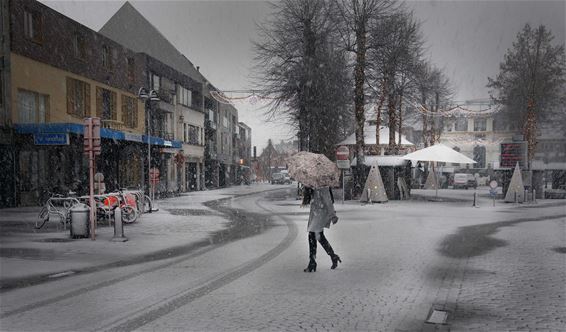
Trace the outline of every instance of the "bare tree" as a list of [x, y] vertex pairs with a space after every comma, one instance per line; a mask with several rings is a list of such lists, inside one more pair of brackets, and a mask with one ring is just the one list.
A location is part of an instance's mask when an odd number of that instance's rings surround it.
[[522, 133], [528, 145], [528, 154], [529, 168], [535, 152], [537, 127], [540, 122], [552, 114], [553, 106], [564, 101], [566, 62], [564, 44], [552, 45], [553, 35], [545, 26], [541, 25], [533, 30], [530, 25], [526, 24], [511, 48], [507, 50], [504, 60], [500, 65], [500, 71], [495, 79], [488, 78], [489, 82], [487, 86], [491, 89], [491, 97], [495, 103], [501, 105], [508, 114], [508, 120], [522, 127]]
[[346, 99], [349, 81], [347, 76], [345, 54], [332, 43], [336, 32], [330, 16], [332, 3], [328, 3], [321, 0], [313, 1], [285, 0], [274, 5], [274, 14], [270, 19], [259, 26], [260, 40], [255, 43], [256, 81], [260, 89], [273, 98], [267, 112], [270, 117], [284, 119], [297, 129], [301, 150], [316, 150], [329, 152], [340, 137], [336, 134], [344, 131], [338, 129], [344, 122], [334, 121], [341, 117], [347, 121], [349, 108]]
[[368, 50], [372, 45], [368, 40], [368, 33], [377, 22], [388, 14], [395, 3], [389, 0], [335, 0], [336, 5], [337, 25], [345, 49], [353, 54], [354, 60], [353, 81], [354, 79], [354, 106], [356, 149], [355, 154], [357, 158], [357, 169], [354, 176], [356, 183], [356, 187], [361, 187], [360, 178], [361, 169], [364, 162], [364, 137], [366, 94], [366, 72], [368, 64], [366, 58]]
[[440, 69], [436, 68], [423, 61], [418, 67], [416, 79], [416, 92], [419, 98], [419, 112], [422, 117], [422, 129], [424, 146], [426, 147], [434, 144], [439, 141], [444, 124], [440, 111], [446, 109], [450, 103], [452, 92], [449, 81], [445, 76]]
[[[421, 60], [423, 40], [418, 22], [414, 19], [413, 14], [401, 8], [391, 15], [377, 24], [372, 31], [372, 46], [369, 58], [373, 66], [374, 78], [381, 87], [377, 112], [377, 121], [378, 128], [381, 121], [381, 107], [387, 98], [387, 116], [389, 128], [389, 153], [397, 153], [397, 146], [395, 140], [395, 130], [399, 131], [399, 146], [401, 142], [402, 109], [405, 92], [415, 82], [415, 67]], [[379, 142], [379, 134], [377, 130], [376, 138]]]

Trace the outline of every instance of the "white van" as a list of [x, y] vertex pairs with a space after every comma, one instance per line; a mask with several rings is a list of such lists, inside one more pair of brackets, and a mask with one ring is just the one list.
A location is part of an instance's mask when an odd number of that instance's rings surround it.
[[467, 189], [471, 187], [473, 188], [477, 188], [477, 182], [473, 174], [461, 173], [455, 173], [454, 175], [453, 189], [463, 188]]

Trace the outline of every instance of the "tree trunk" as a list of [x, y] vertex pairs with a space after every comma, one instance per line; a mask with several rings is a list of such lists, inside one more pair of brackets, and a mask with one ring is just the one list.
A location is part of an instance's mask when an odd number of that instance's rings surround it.
[[356, 149], [357, 165], [354, 171], [354, 191], [356, 196], [360, 194], [363, 189], [363, 175], [365, 157], [364, 154], [364, 136], [365, 116], [364, 107], [365, 99], [364, 90], [365, 78], [366, 56], [366, 23], [364, 19], [358, 17], [356, 25], [356, 61], [354, 73], [354, 93], [355, 115], [356, 128], [355, 132], [356, 140]]
[[358, 29], [356, 33], [357, 48], [356, 57], [355, 73], [354, 74], [355, 78], [354, 103], [355, 101], [356, 135], [356, 150], [358, 166], [362, 166], [364, 159], [364, 128], [365, 122], [364, 103], [365, 97], [364, 93], [365, 73], [365, 55], [366, 41], [365, 24], [358, 24]]
[[380, 136], [381, 116], [381, 109], [385, 100], [387, 92], [387, 83], [386, 79], [383, 83], [382, 90], [382, 94], [381, 94], [377, 108], [376, 117], [376, 148], [379, 149], [380, 141]]
[[536, 135], [537, 126], [536, 119], [536, 114], [532, 102], [529, 102], [527, 117], [523, 130], [523, 135], [524, 139], [527, 143], [528, 152], [527, 154], [527, 158], [528, 164], [527, 162], [528, 169], [531, 169], [531, 164], [534, 157], [537, 142]]
[[401, 139], [402, 131], [402, 108], [403, 94], [403, 90], [401, 90], [399, 98], [399, 108], [398, 106], [399, 111], [398, 130], [398, 147], [400, 148], [402, 144], [402, 137]]
[[387, 154], [392, 154], [395, 148], [395, 140], [396, 118], [396, 113], [395, 115], [396, 107], [396, 101], [395, 94], [391, 93], [388, 97], [388, 115], [389, 119], [388, 123], [389, 129], [389, 136], [388, 149], [389, 153]]

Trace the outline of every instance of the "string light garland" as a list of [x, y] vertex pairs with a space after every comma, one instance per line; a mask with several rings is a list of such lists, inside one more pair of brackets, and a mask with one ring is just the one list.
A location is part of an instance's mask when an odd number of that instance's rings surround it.
[[[217, 91], [210, 91], [211, 96], [217, 101], [224, 104], [228, 104], [233, 105], [239, 102], [247, 102], [253, 105], [264, 102], [264, 103], [268, 103], [275, 99], [275, 98], [264, 96], [258, 93], [254, 90], [233, 90], [231, 91], [225, 91], [221, 92]], [[227, 93], [234, 94], [245, 94], [247, 95], [237, 97], [231, 96], [227, 96]]]
[[461, 104], [457, 104], [446, 109], [442, 109], [434, 112], [429, 110], [423, 105], [404, 97], [403, 98], [404, 101], [412, 106], [418, 112], [423, 115], [434, 117], [463, 117], [467, 118], [486, 117], [490, 116], [500, 111], [500, 108], [494, 108], [490, 103], [487, 108], [475, 110], [468, 108]]

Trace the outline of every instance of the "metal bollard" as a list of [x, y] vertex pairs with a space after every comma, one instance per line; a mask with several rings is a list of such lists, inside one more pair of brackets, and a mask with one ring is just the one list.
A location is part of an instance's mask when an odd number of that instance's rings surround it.
[[116, 242], [123, 242], [128, 241], [128, 238], [124, 236], [124, 233], [122, 220], [121, 216], [122, 212], [120, 207], [117, 207], [114, 211], [114, 235], [111, 241]]
[[477, 204], [477, 192], [474, 192], [473, 197], [473, 207], [480, 207]]
[[524, 190], [524, 198], [523, 202], [526, 203], [528, 203], [528, 190]]
[[537, 190], [533, 189], [533, 195], [532, 193], [533, 197], [532, 195], [533, 199], [533, 203], [537, 204], [535, 203], [537, 203], [536, 196], [536, 191]]
[[515, 190], [514, 195], [514, 202], [515, 204], [518, 203], [517, 197], [517, 193]]

